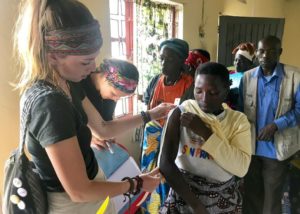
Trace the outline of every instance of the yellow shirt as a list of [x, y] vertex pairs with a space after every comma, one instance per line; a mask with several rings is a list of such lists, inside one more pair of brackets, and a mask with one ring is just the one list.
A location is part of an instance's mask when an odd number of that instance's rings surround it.
[[208, 153], [211, 158], [223, 169], [227, 172], [237, 176], [242, 177], [247, 173], [250, 164], [251, 156], [251, 138], [250, 125], [248, 121], [246, 116], [242, 113], [231, 109], [224, 104], [224, 117], [219, 120], [217, 116], [210, 114], [204, 113], [200, 108], [195, 100], [188, 100], [181, 104], [185, 112], [191, 112], [196, 114], [207, 124], [212, 128], [213, 134], [201, 145], [201, 149]]

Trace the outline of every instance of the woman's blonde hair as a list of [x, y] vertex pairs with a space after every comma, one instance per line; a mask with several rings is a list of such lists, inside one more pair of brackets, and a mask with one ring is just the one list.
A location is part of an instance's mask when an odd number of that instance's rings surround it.
[[16, 22], [14, 40], [14, 48], [20, 63], [21, 68], [18, 82], [17, 82], [16, 87], [22, 93], [35, 82], [38, 80], [48, 80], [54, 83], [56, 82], [57, 74], [50, 68], [45, 47], [45, 33], [53, 30], [79, 26], [88, 24], [93, 22], [94, 18], [88, 9], [81, 3], [75, 0], [21, 0], [20, 7], [20, 14]]

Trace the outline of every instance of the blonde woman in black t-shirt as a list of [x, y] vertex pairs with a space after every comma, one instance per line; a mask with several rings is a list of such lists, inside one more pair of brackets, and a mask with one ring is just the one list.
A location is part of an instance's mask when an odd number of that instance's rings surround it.
[[[80, 2], [73, 0], [23, 0], [21, 9], [16, 28], [16, 47], [24, 68], [17, 86], [20, 90], [24, 100], [31, 94], [41, 89], [46, 89], [50, 92], [34, 102], [31, 111], [31, 120], [28, 126], [27, 142], [29, 152], [48, 193], [49, 213], [95, 213], [103, 200], [108, 196], [112, 197], [129, 192], [132, 193], [141, 189], [150, 192], [158, 185], [160, 178], [157, 171], [141, 175], [134, 179], [129, 178], [119, 182], [104, 182], [103, 173], [98, 168], [96, 160], [90, 147], [91, 131], [97, 138], [106, 139], [111, 138], [127, 130], [139, 126], [145, 120], [163, 117], [172, 106], [165, 104], [145, 114], [122, 119], [105, 122], [88, 99], [76, 84], [89, 75], [95, 68], [95, 60], [102, 45], [102, 38], [98, 23], [87, 8]], [[116, 213], [110, 205], [107, 213]]]

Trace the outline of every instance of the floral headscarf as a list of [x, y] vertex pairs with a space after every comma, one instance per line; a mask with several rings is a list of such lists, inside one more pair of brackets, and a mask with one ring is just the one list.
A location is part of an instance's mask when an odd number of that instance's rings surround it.
[[127, 77], [122, 74], [120, 66], [112, 64], [113, 63], [102, 63], [100, 66], [101, 71], [104, 72], [105, 77], [108, 82], [114, 87], [125, 93], [130, 94], [134, 92], [137, 86], [138, 82], [138, 80], [131, 79]]

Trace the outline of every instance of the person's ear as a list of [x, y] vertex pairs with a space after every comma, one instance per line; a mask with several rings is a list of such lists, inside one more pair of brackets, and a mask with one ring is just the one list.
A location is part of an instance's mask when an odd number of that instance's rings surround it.
[[51, 66], [56, 66], [58, 63], [58, 59], [60, 58], [58, 54], [56, 53], [47, 53], [47, 57], [48, 61]]

